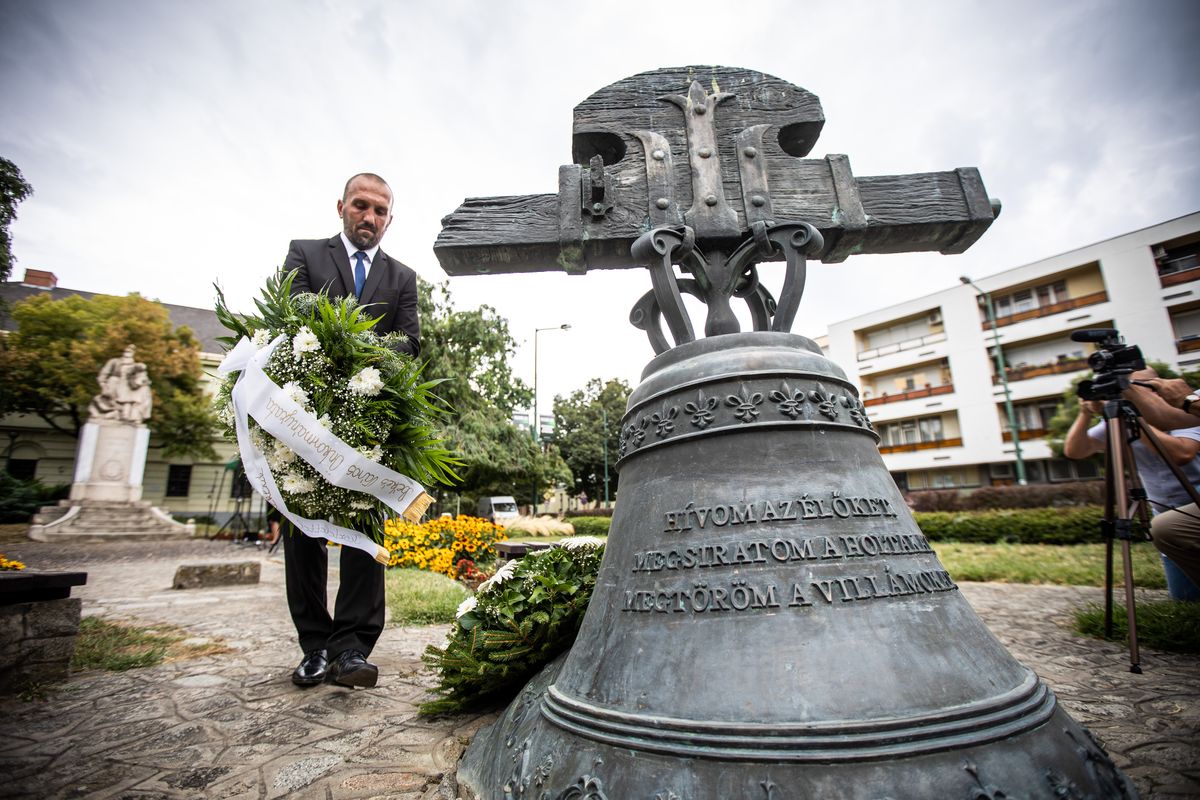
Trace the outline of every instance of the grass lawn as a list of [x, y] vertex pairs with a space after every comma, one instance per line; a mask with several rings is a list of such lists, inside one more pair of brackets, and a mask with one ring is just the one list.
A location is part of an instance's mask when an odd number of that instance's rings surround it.
[[[1200, 603], [1169, 601], [1140, 602], [1135, 599], [1138, 644], [1163, 650], [1182, 653], [1200, 653]], [[1090, 605], [1075, 612], [1076, 629], [1079, 633], [1096, 638], [1104, 638], [1104, 610], [1102, 605]], [[1114, 601], [1113, 614], [1113, 633], [1112, 640], [1122, 642], [1127, 641], [1127, 621], [1124, 605]]]
[[[990, 581], [1014, 583], [1099, 586], [1104, 584], [1104, 544], [1092, 544], [1063, 546], [1019, 544], [988, 544], [933, 542], [933, 547], [942, 563], [953, 578], [960, 581]], [[1134, 582], [1135, 587], [1161, 589], [1166, 588], [1165, 577], [1157, 550], [1148, 542], [1137, 542], [1132, 547]], [[1114, 547], [1115, 584], [1122, 585], [1123, 570], [1120, 545]]]
[[416, 569], [387, 569], [385, 575], [385, 588], [386, 600], [394, 625], [445, 623], [453, 621], [458, 607], [471, 593], [459, 583], [443, 575]]
[[73, 669], [98, 669], [110, 671], [123, 671], [136, 668], [155, 666], [168, 659], [186, 658], [227, 652], [228, 648], [218, 643], [196, 644], [184, 644], [190, 635], [181, 629], [165, 625], [146, 627], [108, 620], [98, 617], [84, 617], [80, 622], [76, 648], [71, 664]]

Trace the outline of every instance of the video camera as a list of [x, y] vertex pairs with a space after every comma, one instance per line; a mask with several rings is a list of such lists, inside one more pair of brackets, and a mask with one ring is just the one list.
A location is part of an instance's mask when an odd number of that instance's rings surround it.
[[1099, 347], [1087, 358], [1088, 366], [1094, 371], [1094, 378], [1080, 382], [1076, 392], [1082, 400], [1111, 400], [1119, 398], [1122, 392], [1130, 387], [1130, 373], [1147, 368], [1139, 346], [1126, 344], [1115, 328], [1077, 330], [1070, 335], [1071, 341], [1096, 343]]

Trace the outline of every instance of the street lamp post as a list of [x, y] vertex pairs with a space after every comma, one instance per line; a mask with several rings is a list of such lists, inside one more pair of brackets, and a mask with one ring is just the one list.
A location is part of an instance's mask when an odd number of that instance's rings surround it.
[[608, 443], [609, 435], [608, 420], [606, 410], [601, 406], [603, 420], [604, 436], [603, 442], [604, 448], [604, 479], [605, 493], [604, 498], [605, 504], [605, 508], [608, 508], [609, 502], [609, 477], [608, 454]]
[[981, 289], [965, 276], [961, 276], [960, 281], [965, 285], [969, 285], [984, 298], [987, 316], [992, 334], [997, 372], [1003, 389], [1005, 408], [1014, 447], [1017, 481], [1018, 485], [1027, 485], [1027, 480], [1020, 442], [1020, 434], [1014, 409], [1012, 404], [1010, 387], [1007, 378], [1007, 371], [999, 336], [992, 300], [989, 293]]
[[[563, 330], [570, 330], [570, 324], [561, 324], [563, 325], [535, 329], [534, 342], [534, 404], [532, 418], [532, 430], [534, 441], [540, 445], [540, 419], [538, 401], [538, 336], [542, 331]], [[538, 478], [535, 470], [532, 504], [532, 515], [537, 516], [538, 496], [540, 488]]]

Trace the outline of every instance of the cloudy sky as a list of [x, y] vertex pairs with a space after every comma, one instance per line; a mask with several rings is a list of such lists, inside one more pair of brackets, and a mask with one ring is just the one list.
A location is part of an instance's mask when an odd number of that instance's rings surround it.
[[[811, 156], [844, 152], [860, 177], [978, 166], [990, 194], [1005, 203], [1002, 217], [967, 255], [856, 256], [841, 265], [813, 265], [795, 331], [817, 337], [834, 321], [953, 285], [961, 273], [980, 277], [1200, 209], [1200, 5], [1192, 0], [1018, 2], [888, 2], [772, 0], [679, 3], [365, 0], [361, 1], [0, 0], [0, 154], [16, 162], [35, 190], [13, 227], [17, 278], [26, 267], [53, 270], [63, 287], [120, 294], [134, 291], [168, 302], [208, 307], [216, 281], [242, 308], [282, 259], [289, 239], [327, 237], [339, 231], [335, 204], [346, 176], [363, 169], [383, 173], [397, 190], [396, 217], [383, 246], [431, 282], [445, 278], [431, 250], [441, 222], [465, 197], [555, 192], [558, 166], [570, 162], [572, 107], [599, 88], [645, 69], [693, 64], [739, 65], [778, 76], [818, 94], [828, 122]], [[652, 350], [626, 320], [630, 306], [650, 285], [642, 270], [574, 275], [455, 277], [450, 288], [459, 307], [490, 304], [509, 320], [522, 348], [513, 367], [532, 384], [534, 329], [572, 322], [572, 331], [542, 333], [539, 345], [541, 406], [597, 377], [636, 381]]]

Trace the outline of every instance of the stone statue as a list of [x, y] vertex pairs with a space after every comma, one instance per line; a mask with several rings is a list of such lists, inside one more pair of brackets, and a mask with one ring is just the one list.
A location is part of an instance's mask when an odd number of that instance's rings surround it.
[[109, 360], [102, 369], [98, 377], [101, 392], [94, 397], [89, 407], [89, 420], [109, 419], [127, 422], [140, 423], [149, 418], [152, 404], [150, 381], [145, 363], [134, 361], [135, 346], [131, 345], [126, 347], [122, 355]]

